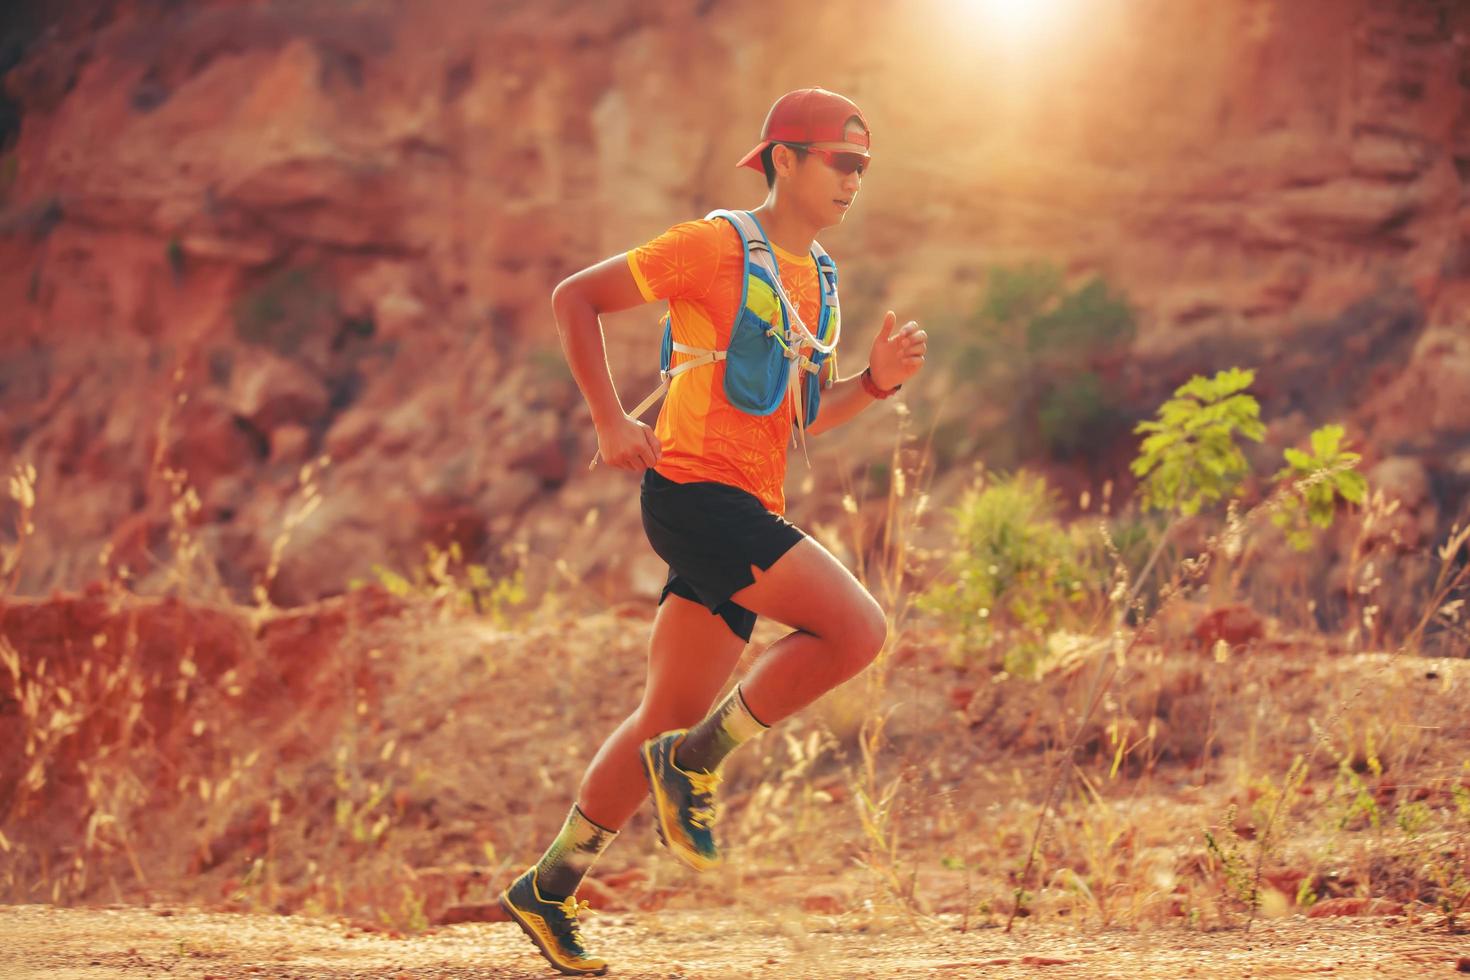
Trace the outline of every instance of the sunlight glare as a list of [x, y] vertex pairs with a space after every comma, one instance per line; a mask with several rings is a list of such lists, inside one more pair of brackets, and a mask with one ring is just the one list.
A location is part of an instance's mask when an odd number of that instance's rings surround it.
[[1067, 19], [1067, 0], [955, 0], [957, 4], [976, 17], [983, 26], [1012, 42], [1032, 39], [1058, 27], [1061, 22]]

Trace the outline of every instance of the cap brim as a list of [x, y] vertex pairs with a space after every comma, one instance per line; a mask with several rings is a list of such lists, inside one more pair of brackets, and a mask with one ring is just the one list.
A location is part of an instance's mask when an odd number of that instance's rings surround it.
[[772, 141], [767, 140], [761, 142], [737, 163], [737, 168], [748, 167], [764, 174], [764, 169], [760, 160], [761, 155], [766, 148], [770, 145]]

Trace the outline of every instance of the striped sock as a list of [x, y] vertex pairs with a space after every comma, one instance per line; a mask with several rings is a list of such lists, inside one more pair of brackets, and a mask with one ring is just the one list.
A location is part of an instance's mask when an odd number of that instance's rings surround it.
[[616, 831], [608, 830], [591, 821], [575, 804], [569, 813], [561, 831], [536, 865], [538, 890], [544, 898], [561, 901], [574, 894], [588, 870], [616, 835]]
[[675, 752], [675, 764], [687, 771], [714, 771], [728, 754], [743, 743], [769, 728], [750, 712], [738, 685], [716, 708], [708, 717], [690, 729]]

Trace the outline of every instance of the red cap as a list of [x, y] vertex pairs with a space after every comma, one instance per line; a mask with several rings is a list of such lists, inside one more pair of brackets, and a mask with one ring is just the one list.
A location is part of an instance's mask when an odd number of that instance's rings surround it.
[[[866, 150], [870, 144], [870, 132], [865, 118], [856, 104], [841, 95], [819, 88], [807, 88], [789, 92], [774, 103], [765, 120], [761, 141], [736, 165], [762, 171], [761, 154], [771, 143], [851, 143]], [[848, 135], [848, 124], [855, 117], [862, 124], [863, 133]]]

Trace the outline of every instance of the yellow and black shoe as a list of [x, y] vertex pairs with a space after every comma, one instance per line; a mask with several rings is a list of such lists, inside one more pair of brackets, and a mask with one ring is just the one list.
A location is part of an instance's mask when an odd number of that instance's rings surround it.
[[607, 970], [607, 962], [588, 955], [582, 944], [577, 917], [591, 907], [585, 902], [578, 902], [573, 895], [562, 901], [548, 900], [542, 897], [537, 886], [536, 871], [534, 865], [515, 880], [500, 896], [500, 905], [536, 945], [551, 965], [564, 975], [603, 975]]
[[718, 864], [718, 853], [712, 832], [717, 815], [713, 794], [720, 781], [718, 773], [682, 770], [674, 762], [675, 751], [684, 738], [685, 729], [664, 733], [643, 743], [641, 750], [655, 810], [655, 824], [661, 840], [673, 855], [687, 865], [701, 872]]

